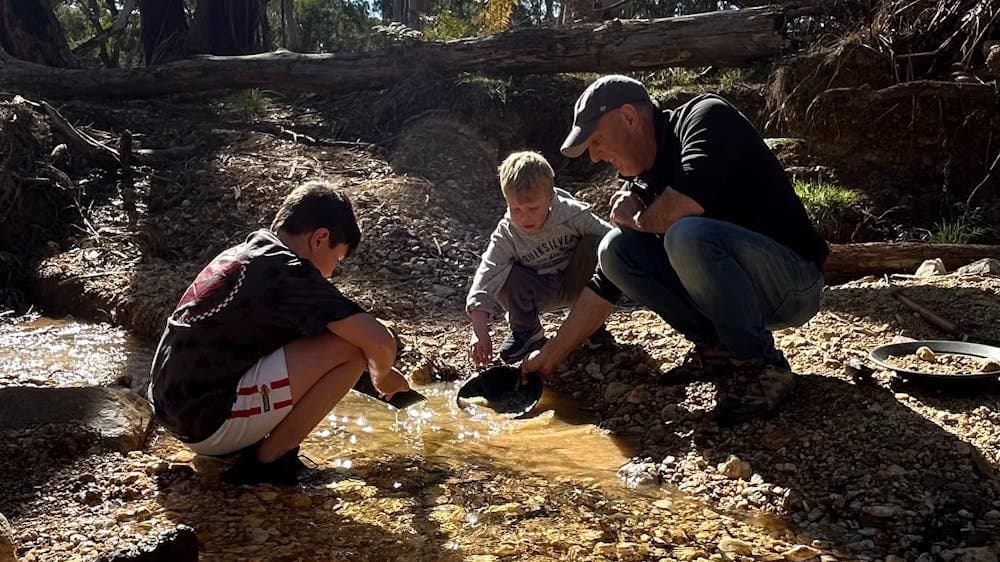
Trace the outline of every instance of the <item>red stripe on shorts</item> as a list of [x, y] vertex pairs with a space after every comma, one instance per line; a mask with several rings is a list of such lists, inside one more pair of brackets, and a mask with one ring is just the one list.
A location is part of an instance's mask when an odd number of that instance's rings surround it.
[[273, 410], [277, 410], [282, 408], [287, 407], [292, 405], [292, 400], [283, 400], [285, 401], [276, 402], [273, 406]]
[[243, 387], [238, 389], [238, 395], [244, 396], [258, 393], [258, 388], [256, 385], [251, 387]]
[[261, 407], [255, 407], [253, 408], [246, 409], [240, 410], [232, 410], [231, 413], [230, 418], [238, 418], [249, 417], [253, 415], [261, 414]]
[[272, 389], [277, 389], [289, 386], [290, 382], [287, 377], [276, 381], [270, 384]]

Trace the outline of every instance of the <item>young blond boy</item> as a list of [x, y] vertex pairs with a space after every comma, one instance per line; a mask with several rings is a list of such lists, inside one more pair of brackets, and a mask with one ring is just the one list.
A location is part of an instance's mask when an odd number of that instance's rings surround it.
[[472, 324], [470, 355], [475, 364], [487, 364], [493, 361], [493, 346], [489, 331], [490, 322], [502, 309], [506, 311], [511, 331], [499, 350], [500, 358], [509, 363], [518, 361], [543, 344], [546, 339], [539, 318], [539, 313], [571, 305], [576, 299], [595, 270], [597, 244], [612, 227], [589, 211], [589, 206], [575, 199], [569, 193], [554, 187], [554, 171], [544, 157], [536, 152], [524, 151], [510, 154], [497, 169], [507, 210], [492, 234], [468, 293], [466, 309]]
[[353, 386], [367, 367], [377, 390], [387, 395], [409, 388], [403, 376], [392, 367], [397, 349], [393, 336], [385, 326], [344, 295], [328, 280], [340, 262], [357, 247], [361, 236], [349, 199], [327, 183], [311, 182], [294, 189], [285, 199], [271, 227], [251, 234], [246, 241], [219, 254], [194, 280], [169, 318], [153, 361], [149, 396], [157, 419], [198, 454], [223, 455], [243, 451], [235, 465], [222, 477], [235, 485], [262, 482], [294, 485], [303, 466], [297, 456], [299, 444]]

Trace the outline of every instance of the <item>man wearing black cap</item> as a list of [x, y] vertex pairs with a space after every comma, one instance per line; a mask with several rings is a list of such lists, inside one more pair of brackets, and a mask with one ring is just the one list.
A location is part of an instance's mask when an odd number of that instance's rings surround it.
[[670, 375], [700, 373], [717, 377], [721, 392], [715, 414], [720, 424], [729, 425], [774, 412], [793, 387], [794, 376], [782, 353], [775, 348], [771, 329], [802, 325], [818, 311], [823, 283], [822, 265], [829, 248], [812, 226], [783, 169], [752, 124], [730, 104], [716, 95], [701, 95], [671, 111], [659, 111], [640, 82], [616, 74], [597, 79], [575, 103], [574, 124], [561, 149], [565, 156], [577, 157], [588, 151], [592, 161], [611, 162], [624, 182], [612, 199], [611, 221], [616, 227], [601, 241], [597, 271], [555, 337], [522, 365], [522, 371], [548, 374], [609, 316], [622, 292], [648, 307], [695, 344], [690, 354]]

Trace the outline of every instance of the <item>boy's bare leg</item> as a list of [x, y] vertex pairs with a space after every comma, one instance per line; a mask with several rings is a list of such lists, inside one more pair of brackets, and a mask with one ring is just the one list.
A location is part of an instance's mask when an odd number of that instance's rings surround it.
[[291, 389], [293, 404], [291, 411], [264, 440], [257, 452], [257, 460], [263, 463], [272, 462], [299, 444], [323, 419], [356, 383], [366, 365], [366, 358], [359, 348], [331, 332], [315, 337], [295, 340], [285, 346], [285, 358]]

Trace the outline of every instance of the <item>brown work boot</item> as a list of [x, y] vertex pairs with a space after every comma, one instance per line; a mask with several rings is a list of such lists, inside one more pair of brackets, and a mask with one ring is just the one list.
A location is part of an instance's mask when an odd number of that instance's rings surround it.
[[757, 418], [765, 418], [774, 414], [793, 389], [795, 376], [783, 355], [778, 352], [778, 356], [772, 360], [754, 359], [738, 362], [734, 360], [731, 373], [728, 377], [721, 378], [719, 382], [719, 396], [714, 413], [714, 417], [720, 426], [733, 426]]
[[727, 349], [720, 343], [696, 344], [685, 354], [679, 364], [664, 372], [661, 376], [662, 382], [666, 384], [681, 384], [698, 380], [707, 380], [726, 373], [731, 369], [730, 355]]

